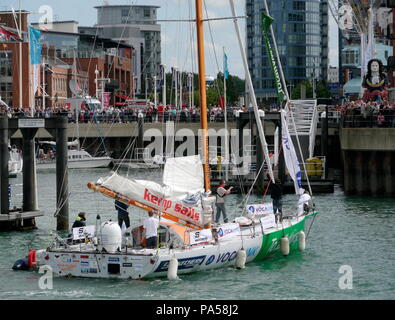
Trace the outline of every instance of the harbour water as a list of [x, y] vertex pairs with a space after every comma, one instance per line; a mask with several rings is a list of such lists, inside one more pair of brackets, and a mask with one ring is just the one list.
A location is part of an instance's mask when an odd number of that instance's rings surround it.
[[[237, 270], [232, 267], [187, 275], [181, 275], [179, 281], [170, 281], [165, 278], [148, 280], [111, 280], [64, 278], [54, 277], [53, 282], [53, 289], [41, 290], [38, 285], [41, 274], [34, 272], [13, 271], [11, 267], [16, 260], [26, 256], [29, 243], [34, 235], [47, 233], [56, 228], [56, 220], [53, 216], [56, 204], [55, 171], [37, 174], [39, 208], [45, 212], [45, 216], [36, 219], [38, 230], [27, 232], [0, 232], [0, 299], [108, 299], [159, 300], [163, 299], [180, 300], [216, 299], [227, 300], [300, 299], [395, 299], [395, 199], [385, 199], [362, 197], [346, 197], [340, 187], [335, 187], [335, 194], [315, 195], [315, 202], [319, 213], [316, 217], [308, 235], [306, 251], [302, 252], [293, 252], [287, 258], [279, 255], [258, 263], [249, 263], [244, 270]], [[70, 211], [70, 227], [78, 212], [86, 211], [89, 224], [94, 224], [98, 212], [105, 219], [117, 219], [112, 200], [90, 191], [85, 184], [109, 173], [108, 169], [69, 170]], [[226, 198], [229, 217], [235, 217], [237, 205], [243, 200], [242, 195], [231, 195]], [[20, 205], [22, 192], [21, 177], [12, 180], [13, 205]], [[160, 180], [159, 171], [145, 170], [133, 172], [133, 178]], [[134, 208], [129, 209], [132, 222], [142, 221], [147, 214]], [[341, 289], [345, 274], [342, 268], [352, 272], [350, 280], [351, 289]], [[294, 195], [285, 195], [284, 200], [284, 210], [289, 210], [296, 199]], [[34, 248], [44, 248], [49, 242], [49, 238], [37, 238], [33, 243]], [[251, 196], [250, 203], [259, 201], [259, 196]], [[312, 219], [306, 224], [309, 228]]]

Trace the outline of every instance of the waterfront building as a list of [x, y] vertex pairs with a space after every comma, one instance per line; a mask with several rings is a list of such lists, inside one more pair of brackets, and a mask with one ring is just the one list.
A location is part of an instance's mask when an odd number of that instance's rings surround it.
[[[21, 11], [21, 16], [22, 34], [23, 38], [21, 54], [22, 60], [22, 65], [20, 64], [19, 53], [19, 48], [20, 44], [15, 39], [5, 40], [4, 39], [0, 40], [0, 96], [3, 101], [11, 107], [27, 107], [30, 105], [31, 91], [26, 89], [29, 88], [29, 73], [31, 70], [29, 63], [29, 46], [27, 41], [28, 21], [28, 11]], [[0, 11], [0, 25], [11, 30], [17, 30], [12, 12], [4, 11]], [[22, 80], [20, 84], [20, 68], [21, 68]], [[19, 23], [19, 11], [16, 11], [17, 17]]]
[[[273, 28], [287, 84], [290, 88], [295, 87], [303, 80], [317, 81], [326, 80], [328, 67], [328, 0], [320, 0], [290, 1], [281, 0], [273, 1], [267, 0], [270, 14], [274, 19]], [[270, 64], [267, 58], [266, 49], [262, 39], [261, 13], [265, 12], [263, 0], [246, 0], [247, 24], [247, 49], [248, 61], [258, 102], [260, 104], [267, 100], [276, 101], [277, 96]]]
[[328, 74], [327, 81], [329, 83], [338, 83], [339, 81], [339, 68], [337, 67], [329, 66], [328, 70]]
[[[50, 67], [55, 65], [58, 67], [62, 65], [59, 60], [66, 64], [71, 68], [75, 61], [77, 72], [73, 77], [80, 80], [79, 84], [84, 90], [87, 95], [96, 96], [101, 100], [101, 94], [97, 91], [110, 93], [111, 104], [123, 101], [120, 96], [130, 96], [133, 91], [133, 78], [132, 65], [133, 47], [127, 44], [115, 41], [94, 35], [71, 32], [69, 31], [78, 31], [78, 22], [72, 21], [58, 22], [53, 23], [54, 29], [59, 31], [50, 31], [42, 32], [43, 53], [44, 59], [49, 56], [50, 61], [55, 62]], [[102, 88], [99, 81], [98, 88], [95, 82], [96, 78], [109, 79], [102, 82], [104, 87]], [[46, 52], [50, 48], [54, 48], [54, 54]], [[47, 69], [46, 73], [51, 78], [51, 71]], [[72, 97], [70, 91], [67, 97]], [[37, 23], [31, 25], [38, 27]], [[86, 76], [86, 80], [81, 79]]]
[[136, 94], [141, 93], [147, 82], [149, 91], [153, 88], [153, 77], [159, 74], [159, 70], [161, 62], [161, 26], [156, 22], [158, 6], [144, 5], [105, 5], [95, 7], [97, 10], [97, 24], [93, 27], [79, 27], [80, 33], [93, 34], [98, 34], [103, 37], [112, 39], [114, 41], [123, 41], [135, 48], [134, 53], [135, 56], [133, 68], [133, 72], [136, 80]]

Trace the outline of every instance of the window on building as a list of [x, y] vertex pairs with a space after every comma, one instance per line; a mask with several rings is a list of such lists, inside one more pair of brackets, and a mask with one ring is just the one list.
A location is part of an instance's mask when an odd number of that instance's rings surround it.
[[126, 17], [129, 16], [129, 9], [127, 8], [123, 9], [122, 8], [121, 15], [122, 17]]
[[144, 17], [146, 18], [151, 16], [151, 14], [150, 9], [144, 9]]
[[299, 1], [294, 1], [293, 4], [293, 10], [305, 10], [306, 6], [305, 7], [306, 3], [307, 2]]

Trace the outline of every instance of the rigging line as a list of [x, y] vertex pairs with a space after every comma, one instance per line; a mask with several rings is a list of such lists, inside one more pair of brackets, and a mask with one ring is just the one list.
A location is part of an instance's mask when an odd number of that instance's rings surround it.
[[[93, 114], [93, 118], [95, 122], [96, 126], [96, 129], [98, 132], [101, 143], [100, 143], [96, 152], [96, 155], [100, 147], [100, 145], [101, 144], [102, 144], [104, 148], [105, 154], [109, 156], [109, 153], [105, 145], [104, 141], [104, 137], [101, 133], [101, 128], [97, 119], [97, 118], [96, 114]], [[112, 128], [113, 124], [111, 124], [109, 131]]]
[[[147, 21], [156, 22], [188, 22], [195, 23], [196, 21], [196, 19], [188, 18], [190, 19], [155, 19], [149, 20]], [[233, 20], [234, 18], [241, 19], [246, 19], [249, 17], [247, 16], [238, 16], [234, 17], [227, 17], [209, 18], [203, 19], [200, 21], [205, 22], [213, 21], [226, 20]]]
[[[166, 61], [167, 55], [167, 46], [163, 46], [164, 48], [163, 53], [164, 61]], [[168, 1], [166, 1], [165, 4], [165, 17], [167, 17], [168, 9]], [[166, 34], [166, 25], [167, 24], [163, 25], [163, 34]], [[164, 73], [165, 75], [165, 70]]]
[[318, 214], [314, 214], [312, 221], [309, 227], [309, 229], [306, 236], [306, 241], [310, 233], [310, 231], [317, 215]]
[[292, 107], [290, 106], [291, 104], [290, 100], [288, 100], [285, 107], [286, 111], [288, 108], [288, 112], [290, 113], [293, 125], [295, 131], [295, 135], [298, 147], [298, 150], [301, 156], [302, 160], [303, 168], [305, 173], [306, 179], [311, 197], [313, 198], [312, 190], [307, 172], [307, 171], [303, 155], [302, 150], [299, 139], [299, 137], [295, 122], [293, 114], [291, 110]]
[[[120, 39], [123, 39], [123, 36], [130, 17], [131, 10], [133, 6], [131, 5], [129, 9], [127, 18], [125, 23], [119, 40], [116, 48], [117, 52], [118, 52], [119, 47], [122, 40]], [[112, 59], [111, 58], [111, 63], [108, 69], [107, 77], [105, 78], [109, 78], [110, 73], [116, 57], [114, 55]], [[115, 67], [114, 68], [115, 70]]]
[[[209, 32], [211, 40], [213, 50], [216, 63], [217, 69], [218, 70], [217, 74], [221, 71], [219, 65], [218, 61], [215, 47], [214, 42], [211, 26], [210, 22], [208, 22]], [[218, 83], [218, 81], [215, 81], [215, 85], [217, 89], [219, 96], [221, 96], [221, 92]], [[203, 2], [206, 14], [207, 18], [208, 17], [208, 13], [206, 5], [206, 1], [204, 0]], [[217, 78], [216, 80], [218, 80]]]
[[121, 154], [121, 160], [118, 164], [114, 166], [115, 170], [113, 171], [118, 172], [123, 164], [126, 160], [126, 157], [130, 150], [131, 150], [135, 143], [135, 139], [131, 138], [129, 143], [128, 143], [127, 147], [124, 151], [123, 153], [124, 155]]
[[[137, 139], [132, 137], [137, 133], [138, 129], [138, 126], [136, 126], [133, 133], [132, 134], [129, 141], [127, 148], [126, 148], [123, 153], [124, 155], [123, 157], [121, 153], [121, 161], [119, 164], [115, 166], [115, 172], [119, 172], [118, 171], [123, 163], [125, 162], [126, 158], [127, 155], [132, 148], [136, 142]], [[129, 167], [128, 165], [128, 169], [129, 171]]]
[[[94, 41], [91, 52], [89, 61], [88, 65], [87, 72], [89, 72], [92, 58], [93, 58], [93, 55], [96, 42], [98, 35], [99, 27], [97, 27], [96, 30]], [[105, 1], [103, 0], [102, 6], [101, 8], [101, 12], [102, 10], [101, 15], [102, 15], [104, 9]]]
[[[244, 183], [242, 181], [241, 175], [239, 174], [237, 174], [237, 180], [240, 187], [241, 193], [243, 196], [244, 197], [246, 193], [245, 192], [244, 187]], [[231, 145], [231, 150], [232, 150], [236, 149], [234, 143], [234, 139], [230, 139]], [[237, 152], [237, 160], [240, 157], [239, 152], [241, 150], [240, 147], [236, 150]], [[239, 166], [238, 168], [237, 164], [235, 165], [237, 173], [240, 173]], [[239, 143], [240, 145], [240, 142]], [[235, 157], [236, 159], [236, 156]], [[234, 168], [233, 169], [234, 171]]]
[[248, 192], [244, 198], [245, 199], [241, 202], [245, 204], [241, 207], [243, 207], [243, 212], [245, 206], [249, 200], [250, 197], [254, 186], [260, 174], [260, 173], [264, 166], [265, 162], [263, 161], [261, 166]]
[[123, 164], [126, 160], [126, 157], [129, 152], [134, 145], [135, 141], [132, 136], [131, 136], [129, 141], [126, 147], [122, 153], [120, 159], [121, 161], [115, 165], [114, 166], [115, 169], [112, 171], [118, 172], [118, 171]]
[[[83, 147], [87, 138], [89, 132], [92, 126], [92, 122], [88, 121], [88, 124], [86, 132], [82, 143], [81, 144], [81, 148]], [[79, 120], [79, 114], [78, 116], [78, 122]], [[76, 123], [76, 125], [80, 125], [78, 124]]]

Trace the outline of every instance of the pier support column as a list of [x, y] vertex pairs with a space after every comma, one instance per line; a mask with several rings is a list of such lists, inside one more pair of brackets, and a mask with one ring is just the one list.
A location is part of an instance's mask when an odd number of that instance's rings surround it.
[[56, 188], [57, 200], [57, 231], [65, 231], [69, 230], [69, 214], [68, 191], [68, 158], [67, 135], [67, 130], [68, 122], [67, 117], [58, 117], [56, 120], [56, 182], [57, 190]]
[[0, 200], [0, 214], [9, 214], [9, 202], [8, 191], [9, 181], [8, 162], [9, 158], [8, 143], [8, 118], [2, 117], [0, 119], [0, 193], [1, 191]]
[[23, 138], [22, 146], [23, 154], [23, 212], [38, 211], [37, 195], [36, 191], [37, 185], [35, 174], [35, 147], [34, 138], [37, 132], [38, 128], [26, 128], [21, 130]]

